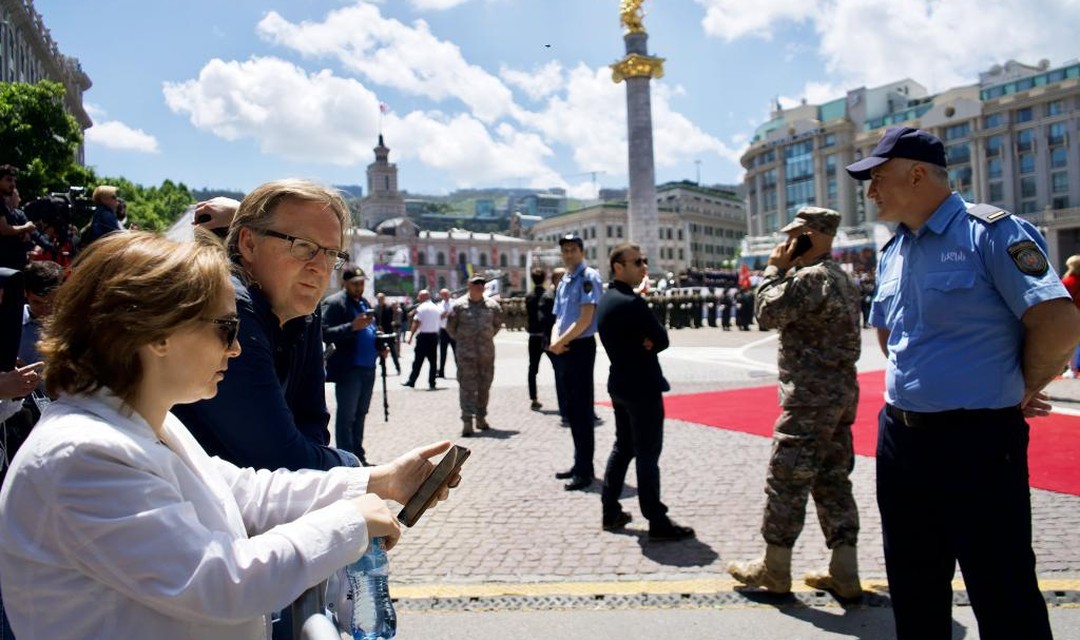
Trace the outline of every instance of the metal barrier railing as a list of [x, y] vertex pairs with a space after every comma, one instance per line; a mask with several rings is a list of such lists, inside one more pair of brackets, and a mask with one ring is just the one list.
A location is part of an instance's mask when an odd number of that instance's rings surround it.
[[327, 582], [323, 581], [307, 590], [291, 604], [291, 613], [293, 632], [292, 637], [297, 640], [340, 640], [341, 635], [330, 618], [326, 616], [326, 594]]

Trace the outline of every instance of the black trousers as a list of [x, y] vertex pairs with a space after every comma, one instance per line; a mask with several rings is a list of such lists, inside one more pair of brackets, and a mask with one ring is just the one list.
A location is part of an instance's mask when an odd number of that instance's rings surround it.
[[667, 522], [667, 507], [660, 501], [660, 475], [658, 463], [662, 449], [664, 413], [663, 400], [660, 391], [628, 395], [611, 394], [615, 418], [615, 441], [607, 462], [601, 498], [604, 518], [612, 518], [620, 512], [619, 498], [622, 492], [630, 462], [634, 459], [637, 476], [639, 504], [643, 515], [652, 525], [662, 525]]
[[437, 369], [436, 368], [436, 353], [440, 336], [436, 333], [432, 332], [430, 333], [418, 333], [415, 337], [416, 342], [414, 350], [414, 358], [411, 372], [408, 381], [409, 384], [415, 384], [419, 376], [424, 360], [427, 360], [429, 364], [429, 387], [434, 387], [436, 382]]
[[1010, 639], [1040, 640], [1052, 638], [1045, 601], [1039, 590], [1032, 547], [1031, 510], [1027, 459], [1028, 427], [1019, 408], [957, 412], [939, 421], [933, 420], [919, 426], [904, 426], [886, 407], [879, 416], [879, 436], [877, 448], [877, 497], [882, 521], [886, 567], [898, 640], [947, 640], [952, 638], [951, 583], [958, 561], [983, 640]]
[[445, 368], [447, 352], [447, 348], [451, 347], [456, 358], [456, 343], [450, 336], [446, 329], [440, 329], [438, 336], [439, 359], [438, 360], [438, 375], [445, 378]]
[[573, 470], [574, 476], [590, 478], [594, 477], [593, 457], [595, 448], [594, 435], [594, 398], [593, 375], [596, 353], [596, 340], [592, 336], [573, 340], [566, 352], [552, 359], [556, 364], [557, 385], [561, 379], [564, 399], [565, 417], [569, 423], [575, 449]]
[[544, 353], [544, 336], [538, 335], [530, 335], [528, 341], [528, 354], [529, 358], [528, 373], [528, 390], [530, 399], [534, 401], [537, 399], [537, 377], [541, 360]]

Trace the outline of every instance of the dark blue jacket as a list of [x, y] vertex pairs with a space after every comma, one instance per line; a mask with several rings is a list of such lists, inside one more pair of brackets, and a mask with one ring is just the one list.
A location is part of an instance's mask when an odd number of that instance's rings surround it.
[[270, 469], [326, 469], [352, 463], [348, 454], [329, 447], [329, 414], [325, 400], [325, 375], [323, 367], [321, 329], [318, 311], [311, 316], [293, 319], [281, 327], [266, 297], [256, 288], [249, 288], [233, 276], [240, 325], [239, 336], [242, 353], [230, 360], [227, 373], [214, 398], [187, 405], [177, 405], [172, 410], [207, 451], [239, 466]]
[[[643, 298], [635, 293], [627, 284], [614, 280], [599, 302], [597, 312], [598, 333], [610, 361], [610, 370], [607, 388], [610, 393], [626, 397], [638, 395], [658, 394], [669, 389], [656, 355], [670, 345], [667, 331], [661, 326]], [[643, 343], [647, 337], [653, 344], [652, 350], [646, 350]]]
[[[358, 310], [361, 314], [371, 310], [365, 300], [353, 301], [343, 289], [325, 298], [321, 304], [322, 326], [322, 337], [324, 341], [333, 344], [335, 348], [326, 363], [326, 378], [328, 382], [336, 382], [348, 371], [357, 367], [374, 368], [376, 363], [376, 334], [377, 326], [374, 321], [361, 331], [353, 331], [352, 324]], [[364, 362], [356, 363], [358, 342], [361, 346], [360, 356]]]

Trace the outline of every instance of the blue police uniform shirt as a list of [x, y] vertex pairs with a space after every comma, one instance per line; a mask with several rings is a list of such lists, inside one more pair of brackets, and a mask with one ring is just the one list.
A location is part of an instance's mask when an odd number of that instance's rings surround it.
[[[603, 293], [601, 276], [596, 269], [589, 267], [582, 261], [571, 273], [567, 273], [560, 282], [557, 287], [554, 311], [556, 318], [556, 327], [557, 335], [562, 335], [570, 325], [577, 321], [581, 314], [580, 306], [586, 304], [597, 305]], [[584, 338], [593, 336], [597, 330], [597, 316], [594, 312], [590, 325], [577, 338]]]
[[967, 213], [967, 204], [954, 191], [916, 233], [900, 224], [893, 239], [882, 251], [878, 267], [878, 289], [871, 307], [871, 325], [889, 330], [885, 401], [905, 411], [934, 412], [956, 409], [994, 409], [1019, 405], [1024, 397], [1024, 382], [1021, 361], [1024, 331], [1021, 317], [1030, 306], [1069, 295], [1054, 270], [1045, 264], [1046, 243], [1031, 223], [1014, 216], [1005, 216], [990, 224]]

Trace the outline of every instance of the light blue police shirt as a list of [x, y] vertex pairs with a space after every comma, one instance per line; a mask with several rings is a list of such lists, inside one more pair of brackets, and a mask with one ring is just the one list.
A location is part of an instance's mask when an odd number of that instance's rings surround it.
[[1069, 295], [1054, 270], [1046, 265], [1046, 242], [1029, 222], [1009, 214], [990, 223], [968, 214], [966, 202], [954, 191], [916, 233], [900, 224], [894, 237], [882, 251], [878, 266], [878, 290], [873, 300], [870, 321], [876, 327], [889, 330], [885, 401], [905, 411], [934, 412], [956, 409], [994, 409], [1019, 405], [1024, 396], [1024, 382], [1021, 361], [1024, 331], [1021, 317], [1030, 306]]
[[[581, 305], [588, 304], [597, 305], [603, 292], [601, 276], [596, 269], [589, 267], [583, 261], [571, 272], [566, 274], [559, 283], [556, 291], [554, 311], [556, 318], [556, 335], [562, 335], [570, 325], [577, 321], [581, 313]], [[597, 330], [597, 316], [594, 311], [591, 323], [577, 338], [583, 338], [593, 336]]]

